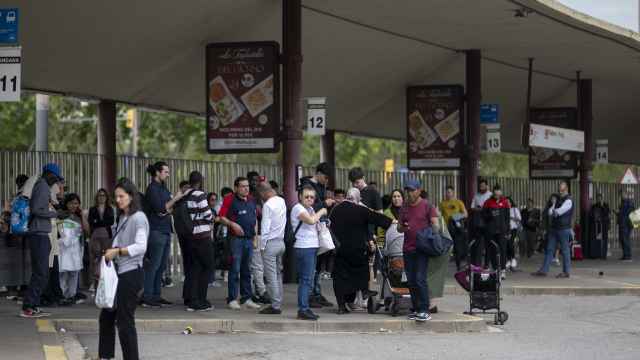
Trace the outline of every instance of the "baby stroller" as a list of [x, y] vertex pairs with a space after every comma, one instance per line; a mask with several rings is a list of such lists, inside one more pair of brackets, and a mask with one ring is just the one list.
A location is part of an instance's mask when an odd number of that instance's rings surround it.
[[380, 261], [375, 262], [378, 271], [377, 282], [380, 287], [377, 296], [370, 295], [367, 302], [367, 310], [369, 314], [374, 314], [384, 306], [385, 311], [390, 312], [393, 317], [397, 316], [405, 303], [410, 304], [410, 294], [404, 269], [403, 251], [404, 235], [397, 231], [397, 225], [394, 224], [387, 230], [383, 249], [376, 248], [377, 256]]
[[[473, 315], [475, 310], [481, 310], [483, 314], [494, 314], [494, 323], [497, 325], [503, 325], [508, 319], [508, 313], [500, 309], [500, 290], [501, 284], [500, 269], [487, 270], [472, 264], [469, 256], [467, 268], [455, 274], [455, 278], [462, 288], [468, 291], [470, 300], [469, 311], [464, 314]], [[491, 241], [491, 245], [495, 247], [498, 259], [498, 265], [500, 261], [498, 245], [495, 241]], [[469, 248], [473, 247], [476, 241], [474, 240], [469, 244]], [[487, 312], [487, 310], [495, 310], [495, 312]]]

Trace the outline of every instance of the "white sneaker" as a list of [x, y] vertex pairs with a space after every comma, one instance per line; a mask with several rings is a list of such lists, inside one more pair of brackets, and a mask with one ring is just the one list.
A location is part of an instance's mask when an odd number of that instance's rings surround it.
[[500, 273], [501, 280], [505, 280], [506, 278], [506, 271], [504, 270], [503, 269]]
[[560, 262], [559, 258], [554, 258], [552, 262], [553, 262], [553, 265], [558, 266], [560, 266]]
[[227, 306], [228, 306], [229, 309], [238, 311], [239, 309], [240, 311], [241, 307], [237, 300], [232, 300], [234, 301], [229, 302]]
[[247, 309], [251, 309], [255, 310], [260, 309], [260, 305], [257, 304], [250, 299], [248, 299], [245, 303], [241, 304]]

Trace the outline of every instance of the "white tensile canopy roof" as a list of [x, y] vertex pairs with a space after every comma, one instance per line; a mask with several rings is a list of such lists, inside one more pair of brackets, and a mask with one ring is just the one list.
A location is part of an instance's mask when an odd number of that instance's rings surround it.
[[[465, 84], [465, 49], [482, 49], [482, 103], [499, 103], [504, 151], [520, 151], [520, 125], [525, 118], [528, 58], [535, 57], [532, 107], [576, 106], [576, 70], [593, 82], [594, 138], [609, 139], [611, 161], [633, 162], [640, 149], [637, 139], [640, 85], [640, 35], [578, 13], [551, 0], [419, 0], [397, 1], [369, 0], [303, 0], [303, 96], [327, 96], [329, 128], [358, 134], [400, 139], [405, 139], [405, 90], [408, 85], [435, 84]], [[118, 101], [146, 107], [198, 114], [205, 113], [204, 72], [204, 46], [211, 42], [275, 40], [281, 43], [281, 0], [193, 0], [182, 2], [163, 0], [111, 0], [20, 1], [15, 4], [3, 0], [3, 7], [18, 6], [21, 10], [20, 42], [23, 47], [23, 89]], [[525, 17], [514, 17], [514, 10], [524, 7], [534, 11]]]

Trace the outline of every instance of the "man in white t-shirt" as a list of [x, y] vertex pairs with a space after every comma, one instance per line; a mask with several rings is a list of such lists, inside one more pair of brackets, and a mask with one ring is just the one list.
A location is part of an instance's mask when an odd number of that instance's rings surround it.
[[260, 314], [281, 314], [281, 309], [283, 293], [282, 266], [282, 260], [285, 249], [284, 237], [287, 211], [286, 204], [283, 198], [278, 195], [268, 182], [262, 182], [256, 186], [257, 192], [264, 202], [262, 207], [261, 230], [260, 240], [258, 244], [262, 257], [264, 276], [267, 281], [267, 291], [271, 300], [271, 305], [261, 310]]
[[470, 250], [472, 255], [472, 263], [478, 266], [482, 266], [482, 251], [485, 247], [484, 240], [485, 242], [485, 223], [482, 214], [482, 208], [487, 200], [492, 197], [492, 193], [489, 189], [487, 181], [482, 178], [479, 183], [479, 191], [473, 198], [470, 209], [471, 211], [471, 233], [472, 239], [476, 241]]

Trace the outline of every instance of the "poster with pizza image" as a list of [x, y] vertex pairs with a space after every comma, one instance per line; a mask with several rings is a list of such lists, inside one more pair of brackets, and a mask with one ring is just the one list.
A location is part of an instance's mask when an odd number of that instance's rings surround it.
[[206, 46], [206, 95], [207, 149], [209, 153], [274, 152], [278, 151], [278, 135], [280, 127], [279, 88], [279, 45], [275, 42], [242, 42], [238, 43], [214, 43]]
[[457, 169], [461, 167], [464, 146], [463, 125], [463, 99], [464, 91], [461, 85], [430, 85], [428, 86], [412, 86], [407, 88], [407, 145], [408, 167], [414, 170]]

